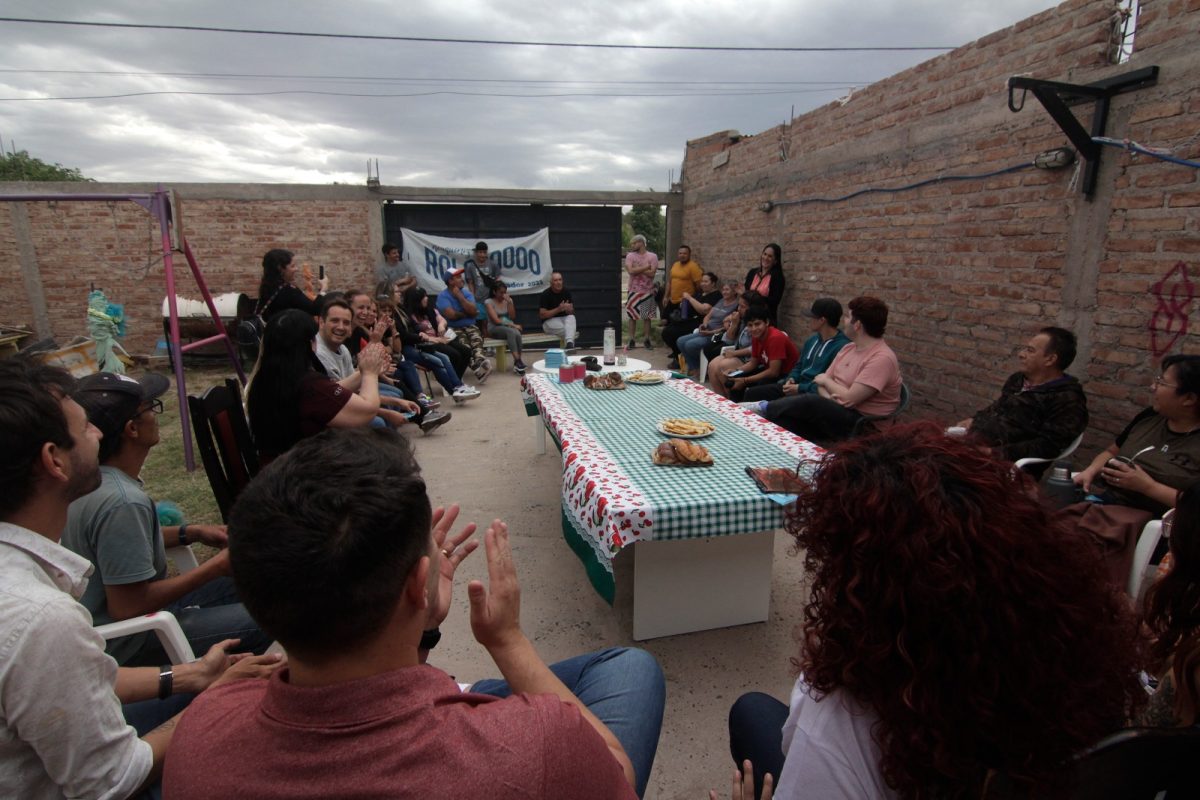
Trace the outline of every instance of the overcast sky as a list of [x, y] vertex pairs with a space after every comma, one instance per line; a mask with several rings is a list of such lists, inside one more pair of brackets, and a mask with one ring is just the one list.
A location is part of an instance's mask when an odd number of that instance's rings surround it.
[[[686, 141], [729, 128], [754, 134], [832, 100], [942, 52], [769, 53], [649, 51], [343, 40], [199, 32], [188, 33], [0, 22], [0, 137], [44, 160], [76, 167], [97, 180], [317, 183], [364, 183], [368, 160], [378, 159], [382, 183], [433, 186], [666, 190], [671, 169], [677, 177]], [[604, 0], [569, 4], [563, 0], [407, 0], [324, 2], [169, 0], [157, 1], [6, 0], [0, 11], [5, 17], [227, 27], [335, 33], [561, 42], [733, 46], [959, 46], [1057, 4], [1051, 0], [728, 0]], [[275, 92], [289, 90], [395, 96], [159, 94], [115, 99], [13, 101], [17, 98], [111, 95], [138, 92]]]

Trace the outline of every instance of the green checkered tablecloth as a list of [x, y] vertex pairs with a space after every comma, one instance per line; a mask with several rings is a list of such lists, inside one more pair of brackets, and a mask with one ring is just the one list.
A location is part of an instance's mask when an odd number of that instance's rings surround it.
[[[763, 495], [744, 470], [748, 466], [793, 468], [801, 461], [815, 463], [822, 450], [688, 380], [675, 380], [653, 386], [632, 386], [622, 391], [592, 391], [577, 382], [563, 385], [551, 376], [532, 376], [526, 380], [527, 393], [561, 446], [564, 464], [563, 493], [564, 532], [576, 552], [587, 562], [585, 543], [598, 563], [588, 565], [588, 572], [601, 594], [611, 598], [611, 559], [621, 547], [642, 539], [664, 540], [729, 535], [775, 529], [782, 525], [784, 509]], [[658, 422], [667, 417], [687, 417], [712, 421], [718, 428], [713, 435], [697, 441], [713, 454], [714, 467], [688, 468], [653, 465], [650, 454], [666, 438], [655, 429]]]

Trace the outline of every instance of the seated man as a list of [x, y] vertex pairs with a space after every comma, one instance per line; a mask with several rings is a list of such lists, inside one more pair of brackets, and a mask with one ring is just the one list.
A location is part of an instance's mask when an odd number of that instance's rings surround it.
[[560, 272], [552, 272], [550, 286], [540, 294], [539, 313], [544, 333], [564, 338], [566, 349], [575, 348], [576, 331], [576, 321], [571, 293], [564, 289], [564, 279]]
[[816, 376], [827, 371], [837, 353], [850, 341], [838, 327], [844, 314], [841, 304], [833, 298], [819, 298], [812, 304], [810, 329], [814, 332], [803, 345], [801, 357], [784, 380], [776, 383], [760, 384], [747, 389], [744, 400], [760, 413], [765, 406], [765, 401], [801, 394], [817, 394], [817, 388], [813, 381]]
[[972, 417], [956, 423], [996, 450], [996, 454], [1012, 461], [1027, 457], [1054, 458], [1087, 428], [1088, 415], [1086, 398], [1078, 379], [1064, 373], [1076, 355], [1076, 336], [1060, 327], [1044, 327], [1017, 351], [1021, 370], [1011, 375], [1003, 385], [1000, 397]]
[[[332, 299], [323, 304], [315, 347], [315, 352], [327, 375], [345, 388], [356, 392], [362, 383], [362, 374], [355, 366], [354, 361], [345, 343], [352, 333], [353, 313], [349, 303], [340, 299]], [[381, 406], [379, 414], [371, 424], [377, 427], [389, 425], [398, 426], [408, 421], [403, 415], [405, 411], [414, 413], [418, 426], [426, 433], [450, 421], [451, 415], [447, 412], [432, 410], [427, 411], [417, 402], [404, 399], [399, 392], [389, 385], [381, 381], [379, 385], [380, 402]]]
[[887, 305], [877, 298], [861, 296], [850, 301], [846, 325], [847, 336], [852, 341], [838, 353], [827, 372], [814, 376], [817, 394], [803, 394], [770, 401], [762, 412], [764, 417], [800, 436], [820, 444], [832, 443], [850, 437], [862, 415], [885, 415], [893, 413], [900, 403], [902, 381], [896, 356], [883, 339], [888, 313]]
[[748, 387], [774, 383], [793, 368], [800, 358], [798, 348], [784, 332], [771, 325], [769, 309], [756, 304], [748, 309], [744, 317], [751, 337], [751, 357], [741, 370], [742, 374], [730, 373], [726, 387], [732, 400], [738, 400]]
[[469, 583], [471, 629], [507, 680], [485, 680], [463, 693], [450, 675], [425, 663], [448, 613], [455, 569], [476, 547], [474, 523], [450, 533], [459, 508], [431, 510], [425, 486], [406, 439], [389, 430], [328, 431], [300, 443], [258, 475], [240, 497], [230, 521], [234, 573], [251, 609], [287, 650], [291, 664], [268, 683], [243, 681], [196, 699], [177, 731], [163, 784], [175, 798], [337, 796], [452, 798], [632, 798], [646, 787], [659, 734], [665, 689], [660, 668], [646, 651], [615, 647], [546, 667], [519, 625], [519, 586], [505, 523], [495, 519], [484, 536], [489, 581]]
[[464, 340], [471, 353], [469, 365], [474, 372], [477, 380], [482, 384], [494, 369], [494, 362], [485, 356], [483, 346], [484, 340], [476, 321], [481, 306], [470, 291], [465, 288], [464, 269], [460, 267], [449, 270], [446, 274], [446, 287], [438, 296], [436, 304], [437, 311], [447, 320], [449, 328], [455, 331], [456, 335]]
[[282, 663], [279, 656], [230, 657], [224, 652], [234, 641], [220, 642], [198, 661], [171, 667], [119, 668], [107, 654], [87, 612], [77, 600], [87, 586], [92, 567], [86, 560], [57, 544], [71, 502], [101, 485], [98, 455], [101, 434], [70, 396], [75, 381], [63, 370], [38, 364], [21, 356], [0, 361], [0, 484], [0, 631], [0, 798], [127, 798], [149, 789], [157, 797], [157, 780], [177, 716], [195, 694], [224, 680], [267, 674]]
[[[222, 525], [185, 525], [160, 527], [156, 510], [139, 477], [150, 450], [159, 443], [158, 415], [164, 409], [159, 398], [170, 386], [163, 375], [149, 373], [139, 381], [124, 375], [100, 373], [80, 379], [73, 397], [103, 436], [99, 451], [101, 482], [98, 488], [72, 502], [62, 537], [63, 546], [91, 562], [95, 569], [80, 600], [97, 625], [130, 618], [165, 609], [175, 614], [194, 651], [202, 652], [224, 639], [241, 639], [240, 649], [261, 653], [271, 644], [240, 602], [229, 574], [226, 528]], [[130, 666], [164, 664], [170, 662], [157, 637], [149, 631], [109, 641], [107, 650], [119, 664]], [[186, 545], [193, 540], [222, 549], [194, 570], [168, 578], [165, 548]]]

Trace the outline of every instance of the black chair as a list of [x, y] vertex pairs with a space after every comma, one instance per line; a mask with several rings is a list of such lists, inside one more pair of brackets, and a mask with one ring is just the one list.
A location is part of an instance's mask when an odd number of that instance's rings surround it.
[[1200, 797], [1200, 727], [1185, 728], [1133, 728], [1121, 731], [1106, 738], [1078, 758], [1076, 762], [1077, 783], [1069, 797], [1073, 800], [1136, 800], [1160, 798], [1171, 800]]
[[911, 400], [911, 394], [906, 384], [902, 383], [900, 391], [900, 397], [898, 406], [894, 411], [888, 414], [876, 415], [862, 415], [854, 424], [852, 436], [859, 436], [871, 432], [875, 429], [874, 422], [895, 418], [908, 408]]
[[227, 379], [224, 385], [211, 388], [200, 397], [188, 395], [188, 405], [197, 446], [208, 479], [223, 519], [227, 521], [233, 504], [240, 492], [259, 471], [260, 465], [241, 402], [241, 386], [237, 380]]

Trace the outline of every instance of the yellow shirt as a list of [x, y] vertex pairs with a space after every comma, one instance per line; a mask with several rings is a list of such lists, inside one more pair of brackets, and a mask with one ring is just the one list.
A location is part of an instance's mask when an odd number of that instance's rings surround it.
[[673, 305], [682, 302], [684, 291], [696, 295], [702, 275], [702, 270], [697, 261], [689, 260], [686, 265], [677, 261], [672, 265], [669, 275], [669, 300]]

